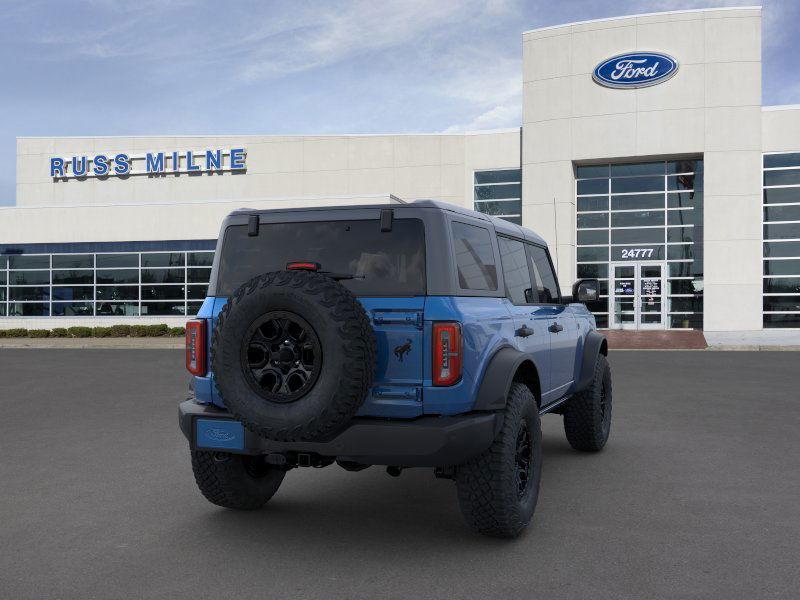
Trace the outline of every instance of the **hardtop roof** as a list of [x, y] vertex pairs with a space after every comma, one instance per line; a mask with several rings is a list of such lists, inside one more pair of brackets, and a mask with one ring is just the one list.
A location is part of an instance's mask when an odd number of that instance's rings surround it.
[[377, 209], [391, 209], [398, 212], [420, 208], [446, 211], [490, 222], [498, 233], [519, 237], [525, 237], [541, 245], [547, 245], [542, 237], [530, 229], [517, 225], [506, 220], [442, 201], [429, 199], [423, 199], [410, 202], [399, 201], [390, 203], [345, 205], [331, 206], [314, 206], [287, 208], [263, 209], [253, 209], [243, 208], [233, 211], [230, 215], [257, 214], [293, 213], [328, 211]]

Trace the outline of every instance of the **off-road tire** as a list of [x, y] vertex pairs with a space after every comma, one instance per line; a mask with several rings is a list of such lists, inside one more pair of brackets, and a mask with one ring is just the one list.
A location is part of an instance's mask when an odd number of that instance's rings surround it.
[[[503, 416], [503, 423], [498, 435], [488, 450], [464, 464], [457, 467], [455, 478], [460, 508], [467, 523], [473, 530], [490, 536], [512, 538], [520, 534], [530, 522], [537, 504], [541, 473], [541, 430], [537, 403], [529, 388], [521, 383], [515, 383], [511, 386]], [[518, 435], [523, 426], [527, 426], [530, 437], [531, 454], [530, 473], [522, 496], [520, 497], [516, 477], [516, 456]]]
[[272, 498], [284, 479], [285, 472], [259, 461], [259, 457], [255, 457], [226, 453], [202, 451], [191, 451], [192, 468], [197, 485], [204, 497], [213, 504], [230, 509], [247, 510], [259, 509]]
[[565, 404], [563, 415], [564, 428], [568, 442], [576, 450], [594, 452], [601, 450], [607, 441], [610, 433], [612, 406], [612, 384], [610, 367], [606, 357], [602, 354], [597, 357], [592, 381], [589, 387], [576, 395]]
[[[212, 338], [211, 363], [217, 388], [227, 409], [248, 429], [265, 438], [280, 441], [319, 440], [328, 439], [343, 429], [363, 403], [371, 388], [376, 362], [376, 341], [369, 318], [358, 299], [344, 286], [323, 274], [306, 271], [280, 271], [263, 274], [250, 280], [237, 289], [221, 312]], [[243, 340], [250, 325], [269, 311], [285, 311], [298, 315], [310, 325], [318, 338], [322, 353], [321, 368], [313, 386], [301, 397], [290, 402], [273, 402], [255, 393], [247, 379], [241, 353]]]

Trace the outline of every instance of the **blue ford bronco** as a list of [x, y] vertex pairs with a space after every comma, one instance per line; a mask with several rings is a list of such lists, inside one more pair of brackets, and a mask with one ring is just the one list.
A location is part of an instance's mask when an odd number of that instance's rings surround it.
[[460, 508], [468, 524], [482, 534], [516, 537], [530, 522], [537, 502], [542, 461], [540, 416], [546, 413], [562, 414], [567, 440], [578, 451], [599, 451], [610, 432], [612, 390], [606, 343], [584, 303], [598, 298], [598, 281], [587, 279], [576, 281], [570, 298], [562, 296], [546, 243], [533, 232], [509, 222], [444, 203], [426, 200], [411, 203], [233, 212], [223, 221], [207, 295], [196, 319], [187, 324], [186, 366], [193, 376], [193, 396], [179, 405], [179, 424], [190, 445], [193, 471], [201, 493], [212, 503], [232, 509], [260, 509], [273, 495], [292, 468], [337, 465], [352, 471], [383, 464], [395, 476], [408, 467], [432, 467], [437, 477], [455, 480]]

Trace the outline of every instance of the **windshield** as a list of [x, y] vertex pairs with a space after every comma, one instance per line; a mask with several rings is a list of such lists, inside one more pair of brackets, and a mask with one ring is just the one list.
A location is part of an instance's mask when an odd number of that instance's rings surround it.
[[217, 279], [217, 296], [229, 296], [243, 283], [256, 276], [267, 272], [285, 270], [288, 262], [305, 261], [320, 263], [321, 270], [341, 275], [353, 275], [354, 279], [343, 279], [339, 282], [358, 296], [404, 296], [425, 295], [425, 255], [424, 224], [418, 219], [395, 219], [391, 231], [381, 233], [379, 220], [338, 221], [260, 224], [258, 236], [248, 237], [246, 225], [229, 226], [225, 232]]

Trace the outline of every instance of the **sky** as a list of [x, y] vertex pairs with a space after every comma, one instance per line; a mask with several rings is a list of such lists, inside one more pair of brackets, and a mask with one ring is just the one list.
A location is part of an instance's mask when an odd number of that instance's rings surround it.
[[[117, 0], [0, 0], [0, 142], [0, 205], [15, 203], [16, 136], [303, 134], [441, 132], [518, 127], [521, 123], [522, 79], [521, 33], [530, 29], [588, 19], [692, 8], [753, 5], [755, 0], [466, 0], [242, 1], [139, 0], [130, 3]], [[800, 0], [763, 0], [763, 104], [800, 104], [800, 71], [795, 60], [800, 54]]]

